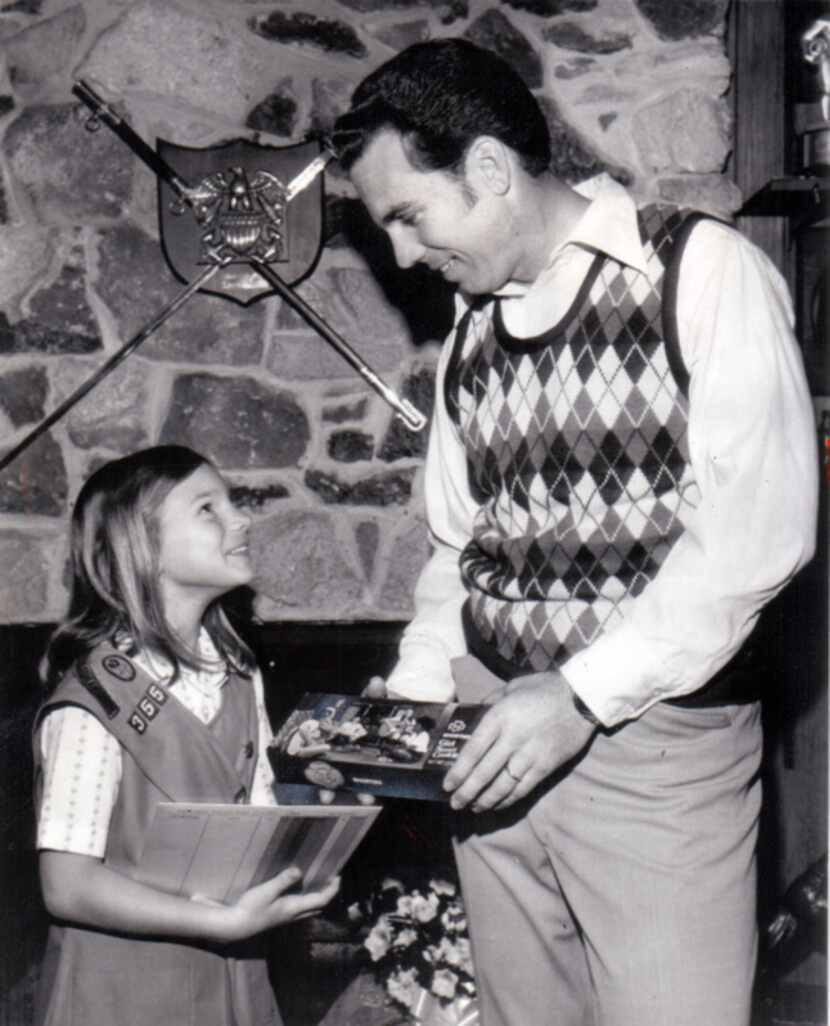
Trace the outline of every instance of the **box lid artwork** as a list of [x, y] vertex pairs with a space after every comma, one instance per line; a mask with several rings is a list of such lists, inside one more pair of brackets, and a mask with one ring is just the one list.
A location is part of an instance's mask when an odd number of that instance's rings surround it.
[[333, 790], [346, 790], [386, 796], [432, 800], [447, 800], [440, 783], [487, 708], [482, 705], [424, 703], [390, 699], [376, 699], [325, 693], [305, 693], [278, 731], [268, 752], [279, 783], [308, 783]]

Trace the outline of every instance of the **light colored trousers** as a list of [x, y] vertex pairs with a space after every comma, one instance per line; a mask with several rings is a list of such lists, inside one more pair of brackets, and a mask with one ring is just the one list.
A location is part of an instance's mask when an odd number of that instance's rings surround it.
[[456, 838], [456, 853], [468, 915], [484, 1026], [748, 1026], [757, 945], [755, 852], [761, 797], [758, 773], [762, 746], [759, 705], [685, 709], [660, 703], [610, 735], [598, 734], [584, 757], [572, 769], [512, 810], [465, 818], [473, 832]]

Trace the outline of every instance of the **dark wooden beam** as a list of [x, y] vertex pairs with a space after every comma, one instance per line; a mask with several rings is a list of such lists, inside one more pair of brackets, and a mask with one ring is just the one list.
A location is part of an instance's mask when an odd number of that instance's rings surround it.
[[[786, 122], [786, 0], [733, 0], [730, 22], [730, 52], [733, 70], [734, 145], [732, 167], [733, 177], [746, 202], [770, 181], [785, 175], [790, 127]], [[791, 261], [788, 252], [788, 222], [784, 217], [740, 217], [738, 221], [740, 229], [766, 252], [791, 282]]]

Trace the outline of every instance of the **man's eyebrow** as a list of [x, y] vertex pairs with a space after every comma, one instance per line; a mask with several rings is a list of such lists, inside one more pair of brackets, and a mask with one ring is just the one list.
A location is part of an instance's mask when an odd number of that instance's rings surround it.
[[399, 219], [411, 210], [411, 203], [403, 202], [394, 206], [381, 218], [381, 225], [387, 225]]

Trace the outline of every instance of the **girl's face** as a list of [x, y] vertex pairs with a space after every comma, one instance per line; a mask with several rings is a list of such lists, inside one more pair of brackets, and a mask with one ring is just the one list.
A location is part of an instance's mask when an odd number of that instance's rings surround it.
[[156, 515], [159, 529], [159, 576], [166, 609], [172, 609], [171, 602], [211, 600], [236, 587], [249, 583], [253, 576], [248, 540], [250, 517], [232, 504], [226, 483], [212, 466], [204, 463], [172, 488], [161, 503]]

